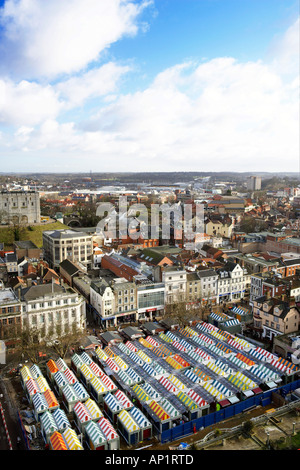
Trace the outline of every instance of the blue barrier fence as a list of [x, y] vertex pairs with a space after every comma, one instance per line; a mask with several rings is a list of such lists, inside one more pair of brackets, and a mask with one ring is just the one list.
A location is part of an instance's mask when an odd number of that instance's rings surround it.
[[272, 393], [275, 392], [282, 394], [282, 392], [286, 394], [291, 392], [300, 387], [300, 378], [298, 380], [272, 390], [264, 392], [259, 395], [251, 397], [243, 401], [238, 402], [238, 403], [188, 422], [165, 431], [161, 433], [161, 443], [165, 443], [180, 439], [194, 432], [194, 426], [197, 432], [199, 429], [208, 427], [239, 414], [243, 412], [249, 408], [254, 407], [259, 405], [264, 406], [270, 405], [272, 401]]

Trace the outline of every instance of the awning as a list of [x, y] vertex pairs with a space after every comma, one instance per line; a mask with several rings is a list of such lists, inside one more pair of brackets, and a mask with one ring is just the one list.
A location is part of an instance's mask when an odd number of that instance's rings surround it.
[[164, 421], [170, 419], [170, 417], [160, 405], [154, 400], [152, 400], [149, 405], [149, 406], [151, 409], [161, 421]]
[[68, 450], [66, 443], [61, 433], [57, 431], [55, 431], [50, 438], [50, 440], [51, 448], [56, 451], [61, 450]]
[[140, 428], [134, 420], [126, 410], [123, 410], [119, 413], [118, 418], [118, 419], [129, 432], [134, 432], [139, 431]]
[[69, 428], [64, 431], [63, 436], [67, 444], [69, 450], [84, 450], [80, 442], [76, 433], [73, 429]]

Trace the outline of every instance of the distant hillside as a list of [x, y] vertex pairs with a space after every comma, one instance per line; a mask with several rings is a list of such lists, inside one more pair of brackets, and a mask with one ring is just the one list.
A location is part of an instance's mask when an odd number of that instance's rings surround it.
[[[36, 225], [28, 227], [21, 228], [19, 238], [20, 241], [29, 240], [33, 242], [37, 247], [41, 248], [43, 244], [42, 237], [42, 232], [48, 230], [61, 229], [70, 228], [65, 225], [59, 222], [52, 222], [54, 223]], [[5, 249], [12, 249], [14, 241], [16, 241], [14, 232], [13, 227], [0, 227], [0, 242], [5, 243]]]

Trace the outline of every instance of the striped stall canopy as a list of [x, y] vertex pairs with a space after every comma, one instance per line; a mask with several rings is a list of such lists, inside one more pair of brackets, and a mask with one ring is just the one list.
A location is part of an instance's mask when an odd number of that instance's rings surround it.
[[211, 395], [218, 400], [221, 400], [226, 398], [219, 390], [215, 388], [212, 384], [205, 383], [202, 385], [205, 390]]
[[237, 377], [243, 381], [248, 387], [252, 389], [257, 387], [258, 385], [252, 380], [246, 376], [240, 371], [238, 371], [236, 375], [237, 375]]
[[169, 355], [167, 354], [159, 347], [153, 347], [152, 352], [158, 357], [160, 357], [164, 358], [165, 357]]
[[56, 424], [59, 431], [62, 431], [68, 428], [69, 427], [71, 427], [70, 423], [67, 417], [65, 412], [61, 408], [57, 408], [52, 414]]
[[57, 367], [62, 371], [65, 371], [68, 367], [64, 360], [61, 357], [57, 359], [56, 362]]
[[63, 436], [69, 450], [84, 450], [80, 442], [76, 433], [73, 429], [69, 428], [68, 428], [63, 432]]
[[33, 395], [32, 400], [32, 401], [34, 408], [38, 413], [41, 412], [48, 410], [48, 408], [49, 408], [46, 400], [44, 396], [44, 394], [38, 393], [37, 393]]
[[47, 411], [41, 415], [40, 418], [41, 426], [43, 429], [46, 435], [52, 434], [56, 431], [58, 431], [58, 428], [56, 424], [55, 420], [52, 415], [49, 411]]
[[190, 338], [195, 339], [191, 337], [196, 336], [200, 335], [197, 333], [199, 332], [196, 332], [193, 328], [186, 326], [185, 329], [190, 335]]
[[108, 390], [112, 391], [116, 389], [117, 387], [113, 381], [112, 381], [103, 371], [100, 376], [100, 379], [103, 384], [104, 384], [107, 389]]
[[39, 377], [43, 376], [43, 375], [39, 367], [35, 364], [34, 364], [29, 368], [31, 369], [29, 369], [32, 376], [32, 378], [37, 379]]
[[199, 408], [201, 407], [208, 406], [208, 403], [198, 394], [193, 390], [191, 388], [187, 393], [188, 396], [197, 404]]
[[126, 410], [123, 410], [119, 413], [118, 418], [118, 419], [129, 432], [132, 432], [137, 431], [140, 429], [136, 422], [134, 420]]
[[88, 365], [90, 365], [90, 364], [92, 361], [91, 357], [85, 352], [82, 352], [80, 356], [82, 360], [82, 361]]
[[41, 393], [43, 393], [48, 389], [50, 389], [49, 385], [45, 377], [41, 376], [37, 378], [36, 381]]
[[29, 379], [33, 379], [33, 377], [31, 373], [29, 368], [27, 366], [23, 366], [20, 371], [21, 377], [22, 378], [24, 385]]
[[170, 331], [168, 331], [164, 334], [165, 333], [160, 333], [159, 337], [160, 336], [163, 336], [164, 335], [168, 337], [171, 341], [174, 341], [178, 339], [178, 336]]
[[172, 343], [173, 347], [174, 347], [179, 350], [183, 352], [187, 352], [188, 350], [183, 344], [177, 341], [175, 341]]
[[277, 357], [275, 356], [264, 349], [259, 347], [258, 347], [253, 350], [252, 348], [249, 352], [250, 355], [254, 357], [258, 358], [263, 361], [269, 362], [273, 359]]
[[143, 361], [147, 363], [151, 363], [152, 361], [152, 360], [144, 351], [140, 350], [137, 353], [137, 355], [139, 355]]
[[175, 369], [178, 370], [183, 368], [184, 367], [180, 364], [173, 358], [169, 356], [165, 358], [165, 361]]
[[119, 437], [116, 430], [114, 428], [111, 424], [106, 418], [102, 417], [98, 422], [98, 425], [103, 433], [107, 440], [108, 441], [115, 439]]
[[294, 364], [288, 360], [283, 358], [277, 358], [277, 361], [284, 366], [290, 371], [295, 372], [299, 370], [299, 367], [295, 364]]
[[234, 336], [235, 341], [236, 341], [242, 345], [244, 350], [249, 350], [254, 347], [253, 346], [253, 345], [247, 341], [241, 338]]
[[160, 393], [153, 388], [149, 383], [144, 383], [143, 385], [143, 389], [145, 390], [147, 394], [151, 396], [151, 398], [155, 399], [159, 399], [161, 395], [160, 394]]
[[120, 369], [119, 367], [111, 357], [108, 357], [107, 361], [106, 359], [106, 365], [113, 371], [118, 373]]
[[218, 375], [223, 376], [226, 374], [224, 370], [223, 370], [218, 366], [214, 363], [210, 362], [209, 361], [206, 365], [211, 371]]
[[125, 346], [131, 350], [133, 352], [137, 352], [138, 350], [138, 349], [132, 342], [128, 341], [125, 344]]
[[87, 381], [91, 380], [91, 379], [94, 375], [90, 368], [89, 367], [86, 363], [83, 363], [81, 367], [80, 366], [80, 371], [84, 377]]
[[72, 362], [76, 367], [78, 370], [84, 363], [80, 356], [79, 355], [75, 353], [72, 357], [71, 360]]
[[173, 383], [165, 377], [161, 377], [159, 380], [159, 381], [168, 391], [173, 393], [177, 392], [177, 389]]
[[149, 401], [151, 398], [140, 385], [136, 384], [132, 387], [132, 389], [136, 395], [139, 401], [144, 402]]
[[207, 344], [207, 347], [211, 352], [216, 354], [220, 356], [224, 356], [225, 354], [225, 352], [219, 348], [215, 347], [217, 346], [213, 344], [209, 344], [208, 346]]
[[109, 393], [104, 396], [104, 401], [110, 409], [117, 412], [122, 410], [123, 409], [123, 405], [122, 404], [113, 394]]
[[80, 422], [81, 423], [85, 423], [92, 420], [92, 417], [89, 411], [86, 406], [81, 402], [77, 402], [73, 409], [73, 410], [75, 414]]
[[134, 381], [124, 370], [120, 369], [118, 373], [118, 375], [123, 382], [130, 386], [134, 384], [135, 383]]
[[229, 358], [230, 362], [231, 362], [236, 366], [243, 369], [251, 367], [245, 362], [238, 358], [236, 354], [232, 354]]
[[181, 344], [188, 350], [193, 350], [196, 348], [187, 341], [183, 339], [181, 339], [180, 341], [180, 345]]
[[139, 338], [139, 340], [138, 340], [141, 344], [147, 348], [152, 349], [154, 346], [143, 338]]
[[115, 358], [116, 355], [107, 345], [104, 349], [104, 351], [107, 355], [108, 356], [112, 358]]
[[193, 371], [193, 373], [198, 376], [201, 382], [206, 382], [212, 380], [212, 378], [203, 371], [201, 369], [195, 368], [191, 370]]
[[224, 352], [224, 354], [228, 354], [232, 353], [232, 350], [226, 345], [224, 343], [218, 342], [215, 346]]
[[90, 384], [94, 389], [97, 392], [101, 394], [106, 393], [108, 390], [102, 382], [97, 376], [93, 376], [90, 382]]
[[230, 383], [236, 387], [241, 390], [246, 390], [250, 388], [246, 385], [246, 383], [241, 380], [237, 375], [238, 374], [230, 374], [227, 379]]
[[75, 382], [73, 386], [74, 391], [75, 391], [78, 396], [80, 400], [84, 400], [90, 397], [86, 390], [80, 382]]
[[100, 360], [100, 361], [104, 361], [105, 362], [107, 360], [108, 356], [100, 347], [97, 347], [95, 351], [95, 352], [97, 356]]
[[225, 327], [229, 327], [236, 326], [240, 325], [240, 321], [237, 319], [233, 319], [226, 321], [224, 324]]
[[152, 400], [149, 405], [149, 406], [151, 409], [161, 421], [165, 421], [169, 419], [170, 419], [170, 415], [168, 415], [164, 409], [154, 400]]
[[142, 380], [141, 376], [133, 369], [130, 366], [127, 370], [127, 373], [130, 378], [135, 382], [141, 382]]
[[202, 323], [198, 323], [196, 326], [197, 328], [202, 330], [205, 331], [209, 332], [214, 331], [219, 331], [219, 328], [214, 325], [211, 324], [203, 321]]
[[194, 410], [198, 408], [198, 405], [193, 401], [191, 397], [190, 397], [185, 393], [181, 391], [177, 394], [177, 398], [187, 407], [191, 410]]
[[182, 390], [186, 388], [186, 387], [176, 376], [172, 375], [171, 375], [167, 378], [169, 379], [171, 383], [173, 383], [178, 390]]
[[64, 371], [64, 374], [69, 384], [73, 384], [78, 381], [77, 380], [77, 379], [72, 371], [68, 368], [67, 367]]
[[250, 359], [242, 354], [241, 353], [237, 353], [236, 357], [247, 364], [248, 366], [252, 366], [255, 365], [255, 362]]
[[[173, 339], [169, 336], [168, 335], [163, 333], [162, 331], [159, 335], [159, 338], [166, 342], [171, 343], [173, 343], [171, 342], [175, 339]], [[175, 338], [176, 340], [176, 337]]]
[[145, 428], [151, 426], [151, 424], [150, 422], [141, 411], [141, 410], [135, 407], [133, 407], [129, 412], [129, 413], [140, 428]]
[[219, 367], [226, 373], [232, 373], [233, 371], [232, 367], [228, 364], [227, 364], [222, 361], [218, 359], [219, 360], [215, 361], [215, 365]]
[[139, 365], [141, 365], [145, 364], [145, 363], [141, 357], [139, 356], [134, 352], [130, 352], [129, 357], [131, 359], [136, 363]]
[[209, 316], [211, 319], [221, 322], [219, 321], [223, 321], [229, 319], [228, 315], [225, 314], [221, 312], [217, 313], [215, 312], [211, 312]]
[[199, 377], [191, 370], [190, 369], [186, 369], [184, 372], [184, 376], [185, 374], [192, 382], [197, 383], [200, 381]]
[[90, 398], [85, 402], [85, 405], [91, 416], [93, 420], [98, 419], [103, 416], [103, 415], [100, 409], [95, 401]]
[[54, 374], [53, 377], [56, 383], [59, 387], [64, 387], [68, 382], [68, 381], [65, 375], [60, 370]]
[[80, 399], [73, 387], [69, 384], [67, 384], [62, 390], [62, 392], [64, 396], [68, 402], [74, 402], [72, 403], [79, 401]]
[[96, 447], [106, 442], [107, 440], [103, 433], [97, 424], [93, 421], [91, 421], [86, 425], [85, 430], [85, 431], [93, 445]]
[[115, 396], [120, 403], [122, 403], [123, 407], [127, 409], [133, 407], [133, 403], [130, 400], [125, 394], [125, 393], [120, 390], [118, 390], [115, 392]]
[[[160, 345], [159, 348], [159, 349], [163, 354], [165, 356], [170, 356], [174, 353], [164, 345]], [[152, 351], [155, 352], [155, 350]]]
[[59, 407], [59, 404], [52, 390], [49, 389], [45, 391], [43, 395], [48, 405], [48, 408], [51, 410]]
[[152, 363], [152, 366], [159, 375], [167, 373], [166, 372], [166, 371], [160, 364], [156, 363]]
[[232, 337], [230, 338], [229, 338], [227, 343], [231, 346], [237, 349], [242, 350], [244, 349], [244, 345], [241, 343], [237, 341], [236, 340], [236, 339]]
[[211, 332], [210, 330], [210, 334], [217, 339], [222, 341], [223, 339], [223, 342], [225, 338], [224, 336], [221, 332], [221, 330], [217, 331], [212, 330]]
[[179, 416], [180, 414], [180, 413], [170, 401], [165, 398], [163, 398], [159, 403], [164, 410], [171, 416], [169, 417], [175, 418]]
[[178, 333], [187, 338], [188, 338], [194, 335], [194, 333], [191, 333], [190, 328], [186, 327], [184, 328], [179, 328]]
[[99, 366], [93, 361], [91, 361], [91, 363], [89, 365], [90, 370], [92, 371], [95, 376], [99, 377], [101, 372], [101, 370]]
[[145, 341], [146, 341], [151, 344], [151, 345], [155, 347], [159, 347], [160, 345], [161, 344], [157, 341], [151, 336], [147, 336], [145, 339]]
[[215, 343], [215, 341], [214, 340], [210, 338], [206, 335], [202, 333], [197, 337], [197, 341], [196, 340], [195, 338], [194, 341], [199, 342], [201, 341], [209, 345], [214, 345]]
[[231, 396], [235, 394], [227, 387], [223, 384], [217, 380], [214, 380], [211, 385], [214, 387], [221, 393], [226, 397], [230, 397]]
[[48, 369], [50, 373], [51, 374], [55, 374], [59, 369], [56, 364], [54, 360], [50, 359], [47, 363], [47, 365], [46, 363]]
[[127, 354], [128, 356], [131, 351], [124, 343], [118, 343], [117, 345], [118, 349], [119, 349], [126, 354]]
[[50, 445], [51, 449], [55, 451], [64, 450], [68, 450], [66, 443], [61, 433], [57, 431], [55, 431], [50, 438]]
[[251, 366], [249, 370], [249, 372], [250, 372], [263, 381], [268, 380], [277, 380], [281, 377], [280, 376], [277, 372], [272, 371], [268, 368], [262, 364], [261, 364], [257, 366]]
[[202, 360], [208, 361], [212, 361], [213, 359], [209, 354], [202, 349], [200, 348], [196, 348], [194, 352], [201, 357]]
[[184, 368], [189, 367], [190, 365], [189, 363], [180, 356], [177, 354], [176, 353], [173, 357], [173, 359], [174, 359]]
[[114, 359], [114, 360], [121, 369], [126, 370], [127, 370], [129, 366], [128, 365], [120, 356], [116, 356]]
[[31, 379], [27, 380], [25, 385], [29, 395], [31, 396], [37, 393], [41, 392], [37, 383], [33, 378], [29, 378]]

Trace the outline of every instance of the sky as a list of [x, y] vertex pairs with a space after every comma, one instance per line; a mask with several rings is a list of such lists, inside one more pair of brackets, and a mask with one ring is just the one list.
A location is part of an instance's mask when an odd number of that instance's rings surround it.
[[299, 172], [299, 0], [4, 0], [0, 0], [0, 172], [88, 172], [246, 171]]

